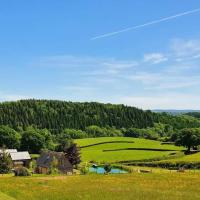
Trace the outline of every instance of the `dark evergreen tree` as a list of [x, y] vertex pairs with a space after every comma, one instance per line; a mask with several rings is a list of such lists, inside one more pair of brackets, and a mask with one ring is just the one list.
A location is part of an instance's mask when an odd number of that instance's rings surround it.
[[65, 151], [67, 157], [72, 165], [75, 166], [76, 166], [81, 162], [80, 149], [77, 145], [78, 144], [73, 143], [66, 151], [66, 153]]

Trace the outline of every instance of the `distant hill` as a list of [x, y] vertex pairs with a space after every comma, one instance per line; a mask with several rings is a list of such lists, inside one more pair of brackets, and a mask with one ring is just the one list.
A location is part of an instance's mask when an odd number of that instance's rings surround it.
[[186, 110], [182, 110], [170, 109], [154, 109], [156, 110], [152, 110], [152, 112], [160, 113], [164, 113], [163, 112], [175, 115], [180, 114], [193, 113], [200, 112], [200, 110], [188, 110], [190, 109]]

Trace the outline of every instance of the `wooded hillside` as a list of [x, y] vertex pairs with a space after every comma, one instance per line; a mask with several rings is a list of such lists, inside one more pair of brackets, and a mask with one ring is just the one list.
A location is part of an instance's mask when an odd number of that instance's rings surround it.
[[14, 128], [19, 127], [17, 126], [26, 127], [31, 125], [35, 125], [39, 128], [47, 128], [53, 130], [58, 130], [66, 128], [82, 129], [83, 130], [90, 125], [97, 125], [101, 127], [110, 126], [115, 126], [116, 128], [127, 127], [131, 127], [144, 128], [149, 126], [153, 126], [153, 114], [149, 111], [145, 112], [136, 108], [132, 107], [128, 107], [123, 105], [118, 105], [95, 103], [76, 103], [60, 101], [48, 100], [22, 100], [15, 102], [6, 102], [0, 104], [0, 124], [8, 125]]
[[69, 128], [85, 130], [88, 126], [92, 125], [96, 125], [100, 127], [104, 127], [129, 128], [131, 127], [140, 128], [152, 127], [156, 122], [160, 122], [164, 124], [168, 124], [172, 126], [176, 129], [186, 128], [193, 127], [200, 127], [200, 122], [199, 120], [189, 116], [172, 116], [168, 114], [164, 113], [154, 113], [150, 111], [144, 111], [133, 107], [121, 105], [105, 104], [93, 102], [89, 103], [78, 103], [61, 101], [53, 100], [20, 100], [22, 101], [0, 103], [0, 125], [8, 125], [16, 130], [19, 126], [23, 128], [30, 126], [34, 126], [38, 128], [45, 128], [49, 129], [53, 133], [58, 133], [65, 128]]

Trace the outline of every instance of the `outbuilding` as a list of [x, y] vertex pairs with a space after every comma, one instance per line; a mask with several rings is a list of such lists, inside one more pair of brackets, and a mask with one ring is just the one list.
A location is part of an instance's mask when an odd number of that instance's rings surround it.
[[22, 166], [26, 167], [30, 167], [29, 166], [31, 159], [31, 157], [28, 151], [25, 151], [21, 152], [13, 152], [9, 153], [12, 161], [13, 162], [13, 166], [16, 167]]

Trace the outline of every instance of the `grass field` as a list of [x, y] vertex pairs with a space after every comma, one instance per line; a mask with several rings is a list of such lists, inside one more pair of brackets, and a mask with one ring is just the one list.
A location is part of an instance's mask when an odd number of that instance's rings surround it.
[[167, 173], [143, 174], [133, 173], [135, 174], [107, 175], [102, 175], [68, 176], [61, 176], [53, 177], [49, 176], [39, 177], [17, 178], [9, 177], [0, 177], [0, 199], [3, 200], [95, 200], [111, 200], [109, 199], [118, 200], [129, 200], [131, 199], [144, 200], [195, 200], [200, 199], [200, 187], [197, 186], [200, 184], [200, 173], [173, 173], [171, 174]]
[[183, 162], [187, 163], [188, 161], [188, 163], [192, 162], [193, 163], [198, 162], [199, 164], [200, 160], [200, 152], [198, 153], [197, 153], [189, 155], [185, 155], [177, 158], [171, 159], [170, 159], [167, 161], [174, 162]]
[[173, 145], [166, 144], [162, 145], [161, 142], [157, 141], [136, 138], [120, 137], [106, 137], [102, 138], [97, 138], [79, 139], [74, 141], [81, 147], [82, 161], [86, 161], [105, 162], [134, 161], [154, 159], [164, 159], [168, 158], [170, 154], [176, 153], [181, 154], [182, 147], [178, 147]]
[[1, 192], [0, 193], [0, 200], [15, 200], [15, 198], [13, 198]]

